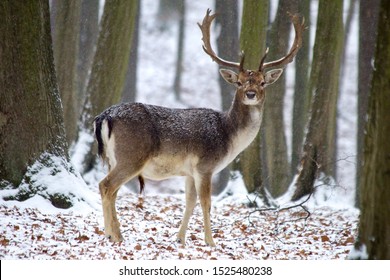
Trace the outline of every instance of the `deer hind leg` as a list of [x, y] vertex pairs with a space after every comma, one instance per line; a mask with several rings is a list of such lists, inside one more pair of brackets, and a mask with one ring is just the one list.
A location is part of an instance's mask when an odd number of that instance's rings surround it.
[[183, 245], [185, 245], [185, 238], [187, 227], [194, 208], [196, 204], [197, 196], [194, 181], [192, 177], [187, 177], [186, 180], [185, 190], [186, 198], [186, 203], [185, 210], [183, 218], [177, 237], [178, 242], [179, 242]]
[[199, 198], [203, 214], [204, 221], [205, 241], [208, 245], [213, 247], [216, 245], [215, 244], [212, 237], [211, 226], [210, 216], [211, 202], [211, 175], [203, 175], [197, 180], [195, 184], [196, 188]]
[[103, 213], [104, 219], [105, 235], [113, 242], [118, 242], [123, 240], [120, 230], [120, 225], [117, 216], [115, 205], [117, 194], [121, 186], [129, 180], [137, 175], [137, 172], [131, 173], [124, 169], [117, 166], [99, 183], [99, 188], [102, 200]]

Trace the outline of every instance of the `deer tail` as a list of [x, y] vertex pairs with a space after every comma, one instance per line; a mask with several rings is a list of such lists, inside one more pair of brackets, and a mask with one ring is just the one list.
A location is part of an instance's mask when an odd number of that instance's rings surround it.
[[107, 115], [103, 113], [94, 118], [94, 124], [95, 136], [98, 146], [98, 155], [103, 158], [105, 158], [105, 153], [104, 148], [105, 150], [105, 144], [103, 140], [102, 133], [102, 125], [103, 127], [105, 121], [107, 122], [108, 130], [108, 140], [111, 136], [112, 128], [113, 125], [111, 116]]

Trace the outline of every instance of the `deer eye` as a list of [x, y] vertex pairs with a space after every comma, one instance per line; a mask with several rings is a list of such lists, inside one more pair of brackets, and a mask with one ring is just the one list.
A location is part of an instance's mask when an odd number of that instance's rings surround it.
[[261, 87], [264, 87], [265, 85], [265, 81], [262, 81], [260, 84]]
[[238, 81], [237, 80], [236, 85], [239, 87], [243, 86], [242, 85], [242, 83]]

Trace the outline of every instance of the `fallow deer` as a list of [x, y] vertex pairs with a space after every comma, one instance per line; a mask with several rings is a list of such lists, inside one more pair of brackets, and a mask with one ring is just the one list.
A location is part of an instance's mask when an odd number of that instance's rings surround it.
[[98, 153], [109, 166], [109, 174], [98, 184], [102, 200], [105, 233], [113, 243], [122, 240], [115, 204], [118, 190], [125, 183], [138, 175], [143, 184], [143, 178], [159, 180], [174, 176], [186, 176], [185, 188], [186, 204], [183, 219], [177, 237], [184, 246], [186, 230], [198, 197], [203, 213], [205, 241], [209, 246], [215, 246], [212, 236], [210, 221], [211, 193], [211, 181], [212, 175], [222, 170], [242, 151], [252, 142], [260, 129], [265, 99], [265, 88], [275, 82], [282, 75], [283, 69], [276, 69], [264, 72], [267, 68], [284, 66], [292, 61], [301, 46], [302, 34], [304, 27], [303, 21], [297, 15], [291, 16], [295, 31], [295, 37], [292, 47], [287, 55], [278, 60], [265, 63], [267, 53], [262, 57], [258, 70], [244, 70], [244, 57], [242, 53], [240, 63], [227, 61], [217, 56], [210, 45], [210, 26], [216, 15], [210, 15], [211, 10], [208, 10], [200, 27], [203, 37], [203, 50], [219, 65], [231, 67], [238, 70], [238, 74], [230, 70], [221, 69], [220, 73], [226, 81], [236, 87], [236, 93], [230, 109], [225, 113], [206, 108], [184, 109], [174, 109], [139, 103], [124, 103], [112, 106], [96, 117], [94, 121], [95, 134], [98, 144]]

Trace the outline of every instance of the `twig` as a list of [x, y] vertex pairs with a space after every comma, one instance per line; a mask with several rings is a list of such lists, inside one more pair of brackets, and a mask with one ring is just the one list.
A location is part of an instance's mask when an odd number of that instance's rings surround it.
[[[310, 216], [311, 216], [311, 212], [308, 209], [304, 204], [311, 198], [312, 194], [311, 192], [305, 200], [300, 203], [291, 206], [285, 207], [282, 208], [278, 207], [265, 208], [257, 209], [249, 213], [247, 217], [249, 222], [252, 226], [255, 226], [251, 219], [251, 217], [254, 213], [259, 212], [261, 213], [267, 211], [272, 211], [276, 212], [276, 217], [275, 234], [276, 238], [283, 243], [284, 242], [277, 237], [278, 233], [279, 226], [286, 223], [291, 222], [296, 222], [300, 220], [305, 220], [305, 223]], [[294, 209], [295, 208], [299, 208], [303, 209], [306, 213], [307, 214], [303, 217], [296, 219], [279, 222], [279, 213], [283, 211]]]

